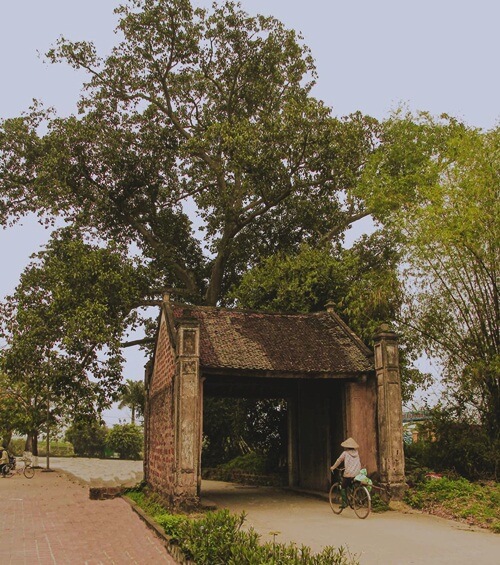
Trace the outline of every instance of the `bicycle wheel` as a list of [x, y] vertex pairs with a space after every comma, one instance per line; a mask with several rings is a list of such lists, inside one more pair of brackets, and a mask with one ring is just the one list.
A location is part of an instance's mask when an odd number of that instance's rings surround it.
[[341, 488], [341, 484], [337, 482], [332, 485], [329, 492], [329, 501], [332, 511], [337, 515], [341, 513], [343, 509], [342, 504]]
[[23, 472], [25, 477], [29, 479], [33, 478], [35, 471], [34, 473], [34, 469], [31, 465], [27, 465], [26, 467], [25, 465]]
[[366, 487], [360, 485], [355, 488], [353, 494], [353, 504], [354, 510], [359, 519], [364, 519], [370, 514], [371, 508], [371, 498], [369, 493]]

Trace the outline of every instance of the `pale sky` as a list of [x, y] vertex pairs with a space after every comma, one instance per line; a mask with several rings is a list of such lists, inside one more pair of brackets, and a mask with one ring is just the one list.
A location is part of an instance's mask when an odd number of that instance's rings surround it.
[[[262, 13], [275, 16], [287, 26], [301, 32], [315, 59], [319, 76], [314, 95], [333, 108], [335, 114], [341, 116], [358, 110], [381, 119], [403, 102], [414, 110], [426, 110], [434, 114], [447, 113], [462, 119], [471, 125], [487, 129], [497, 125], [500, 117], [500, 77], [499, 72], [500, 38], [500, 0], [494, 0], [290, 0], [242, 0], [241, 5], [250, 14]], [[92, 40], [104, 55], [115, 43], [114, 29], [116, 21], [113, 10], [120, 2], [112, 0], [21, 0], [14, 2], [2, 0], [0, 4], [0, 19], [2, 30], [0, 37], [0, 118], [15, 117], [28, 108], [33, 98], [43, 101], [46, 106], [54, 106], [60, 115], [68, 115], [74, 112], [84, 75], [60, 65], [54, 66], [43, 62], [43, 55], [61, 34], [72, 40]], [[0, 298], [12, 291], [29, 258], [49, 237], [32, 219], [20, 225], [0, 232]], [[141, 354], [128, 351], [125, 378], [142, 379], [144, 359]], [[114, 411], [107, 415], [108, 423], [116, 423], [120, 414]], [[211, 2], [199, 0], [195, 3], [207, 7]]]

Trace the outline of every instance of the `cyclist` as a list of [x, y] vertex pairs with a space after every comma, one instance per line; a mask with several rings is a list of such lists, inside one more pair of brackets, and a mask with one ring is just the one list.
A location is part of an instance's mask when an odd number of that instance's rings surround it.
[[341, 507], [344, 508], [348, 506], [346, 489], [350, 487], [353, 482], [355, 477], [360, 473], [361, 467], [361, 463], [358, 451], [359, 446], [355, 440], [351, 437], [350, 437], [340, 444], [345, 449], [340, 456], [330, 468], [332, 472], [342, 463], [344, 463], [344, 472], [341, 487], [342, 504]]
[[0, 460], [0, 471], [2, 475], [4, 478], [6, 473], [9, 468], [10, 458], [9, 460], [9, 455], [6, 449], [4, 447], [2, 453]]

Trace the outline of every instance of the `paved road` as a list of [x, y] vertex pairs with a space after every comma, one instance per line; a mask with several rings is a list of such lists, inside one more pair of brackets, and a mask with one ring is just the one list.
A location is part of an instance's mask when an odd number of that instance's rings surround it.
[[120, 498], [102, 501], [90, 501], [88, 494], [88, 485], [72, 480], [60, 472], [44, 473], [37, 471], [34, 478], [29, 480], [20, 475], [0, 480], [0, 565], [59, 565], [138, 564], [142, 565], [165, 564], [175, 565], [175, 561], [168, 555], [162, 543], [132, 510], [128, 504]]
[[346, 510], [339, 516], [334, 515], [326, 501], [306, 497], [278, 489], [244, 487], [213, 481], [203, 481], [202, 488], [205, 502], [211, 502], [235, 512], [245, 511], [247, 515], [247, 525], [254, 527], [264, 540], [272, 540], [271, 531], [279, 531], [278, 541], [309, 545], [315, 551], [319, 551], [326, 545], [347, 546], [351, 553], [359, 555], [361, 565], [470, 565], [476, 563], [482, 565], [500, 565], [500, 535], [477, 529], [472, 529], [458, 523], [418, 513], [387, 512], [382, 514], [372, 514], [365, 520], [358, 519], [352, 510]]
[[[0, 480], [0, 564], [49, 563], [66, 564], [93, 563], [171, 563], [162, 548], [159, 554], [157, 541], [122, 500], [88, 501], [88, 486], [127, 484], [138, 482], [142, 477], [142, 462], [53, 458], [50, 467], [65, 470], [73, 479], [72, 483], [57, 473], [38, 473], [31, 482], [22, 477]], [[265, 539], [272, 539], [270, 531], [281, 531], [277, 540], [309, 545], [317, 552], [327, 545], [347, 546], [351, 552], [359, 556], [362, 565], [472, 565], [500, 565], [500, 535], [419, 513], [391, 512], [371, 515], [367, 520], [359, 520], [350, 509], [339, 516], [333, 515], [327, 502], [305, 497], [278, 489], [246, 487], [204, 480], [202, 487], [203, 500], [236, 512], [247, 511], [249, 525], [253, 526]], [[54, 476], [61, 485], [55, 491], [49, 483]], [[19, 492], [9, 492], [13, 485], [19, 485]], [[111, 551], [122, 551], [117, 558]], [[9, 561], [9, 554], [19, 560]], [[97, 540], [96, 546], [87, 540]], [[67, 547], [74, 548], [69, 554]]]

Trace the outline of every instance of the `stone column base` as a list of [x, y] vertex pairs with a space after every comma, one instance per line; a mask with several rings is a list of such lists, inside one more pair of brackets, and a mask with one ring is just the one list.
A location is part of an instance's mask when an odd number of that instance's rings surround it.
[[389, 491], [391, 496], [391, 500], [399, 501], [403, 499], [404, 494], [408, 488], [408, 484], [404, 482], [399, 482], [397, 483], [380, 483], [384, 486], [389, 486]]

